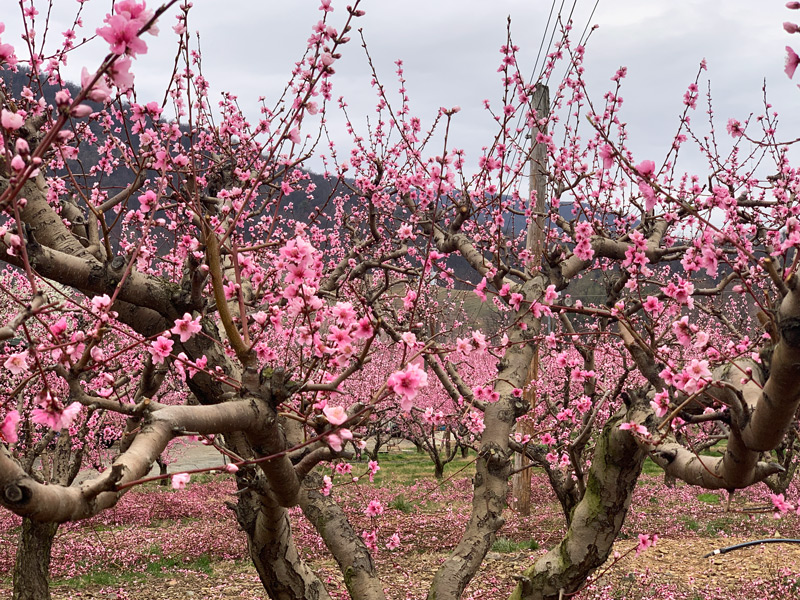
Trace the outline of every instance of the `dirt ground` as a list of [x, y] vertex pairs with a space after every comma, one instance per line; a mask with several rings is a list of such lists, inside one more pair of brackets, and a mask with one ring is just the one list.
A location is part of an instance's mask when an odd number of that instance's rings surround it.
[[[602, 576], [603, 581], [612, 582], [628, 577], [631, 572], [641, 573], [649, 570], [653, 580], [677, 585], [682, 589], [720, 588], [730, 590], [730, 598], [736, 597], [736, 590], [742, 583], [760, 578], [765, 579], [775, 576], [781, 567], [800, 567], [800, 545], [776, 544], [753, 547], [710, 558], [701, 557], [718, 547], [736, 544], [748, 540], [731, 538], [720, 539], [698, 538], [694, 539], [661, 539], [656, 546], [639, 555], [631, 553], [608, 569]], [[114, 600], [121, 598], [128, 600], [171, 600], [187, 598], [218, 599], [249, 599], [266, 597], [253, 568], [243, 563], [213, 562], [213, 573], [177, 572], [158, 578], [145, 579], [133, 586], [112, 590], [98, 587], [79, 590], [57, 587], [53, 589], [53, 600], [93, 599]], [[393, 555], [391, 562], [379, 566], [387, 590], [408, 588], [409, 575], [414, 581], [414, 597], [424, 597], [427, 586], [443, 556], [429, 555]], [[487, 558], [484, 570], [498, 579], [506, 581], [530, 564], [535, 553], [525, 552], [502, 554], [492, 552]], [[333, 564], [315, 564], [319, 575], [328, 583], [342, 580]], [[629, 540], [618, 543], [617, 549], [622, 554], [636, 543]]]

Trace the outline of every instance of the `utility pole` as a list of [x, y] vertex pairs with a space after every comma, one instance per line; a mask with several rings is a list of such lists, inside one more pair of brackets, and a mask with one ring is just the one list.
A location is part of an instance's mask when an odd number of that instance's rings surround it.
[[[546, 145], [537, 142], [537, 134], [548, 134], [546, 126], [533, 126], [531, 133], [530, 174], [530, 186], [531, 194], [535, 193], [535, 205], [531, 207], [533, 214], [529, 221], [527, 233], [526, 246], [531, 255], [531, 267], [527, 270], [534, 276], [541, 264], [544, 244], [547, 177], [547, 152]], [[516, 511], [525, 516], [530, 515], [531, 472], [529, 459], [521, 454], [516, 454], [514, 463], [515, 473], [512, 478], [512, 506]], [[537, 121], [548, 118], [550, 105], [549, 90], [546, 85], [537, 82], [531, 103]], [[528, 385], [533, 380], [538, 379], [539, 363], [539, 351], [537, 343], [534, 351], [534, 355], [528, 370]], [[536, 386], [526, 385], [525, 399], [532, 408], [536, 400]], [[530, 421], [522, 421], [517, 424], [517, 431], [524, 435], [534, 433]]]

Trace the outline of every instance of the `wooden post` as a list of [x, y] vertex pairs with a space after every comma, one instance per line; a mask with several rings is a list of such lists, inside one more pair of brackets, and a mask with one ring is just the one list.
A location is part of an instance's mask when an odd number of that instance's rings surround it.
[[[531, 135], [530, 176], [530, 190], [536, 194], [535, 205], [531, 207], [535, 213], [529, 221], [526, 246], [531, 253], [531, 268], [525, 270], [534, 273], [540, 268], [543, 252], [545, 219], [544, 219], [547, 182], [547, 153], [546, 146], [537, 142], [536, 137], [538, 133], [547, 134], [546, 127], [533, 127]], [[530, 515], [531, 469], [526, 467], [531, 463], [524, 455], [516, 454], [514, 465], [515, 473], [512, 479], [512, 508], [524, 516]], [[538, 120], [549, 117], [549, 89], [544, 85], [537, 82], [531, 104]], [[538, 379], [539, 361], [538, 344], [528, 371], [528, 382]], [[524, 435], [533, 433], [532, 422], [522, 421], [517, 424], [517, 431]], [[536, 388], [532, 387], [526, 391], [525, 398], [533, 407], [536, 399]]]

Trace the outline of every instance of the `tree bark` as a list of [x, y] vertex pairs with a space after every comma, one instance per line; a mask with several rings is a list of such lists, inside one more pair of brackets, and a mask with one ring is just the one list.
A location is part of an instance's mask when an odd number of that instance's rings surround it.
[[288, 510], [267, 495], [258, 493], [252, 489], [240, 488], [241, 493], [235, 510], [238, 522], [247, 535], [249, 553], [261, 581], [270, 598], [274, 600], [329, 600], [330, 598], [323, 584], [300, 557], [292, 536]]
[[51, 548], [59, 523], [43, 523], [24, 518], [17, 548], [16, 559], [13, 574], [13, 600], [50, 600], [49, 581], [49, 570], [51, 559]]
[[319, 491], [323, 484], [321, 474], [311, 472], [304, 480], [299, 502], [305, 516], [314, 526], [337, 562], [344, 577], [344, 581], [350, 595], [355, 600], [384, 600], [385, 596], [370, 553], [360, 536], [354, 531], [341, 507], [329, 496], [323, 496]]
[[580, 588], [594, 571], [606, 561], [626, 516], [639, 475], [646, 455], [629, 432], [618, 429], [627, 412], [621, 410], [607, 422], [598, 441], [583, 498], [575, 508], [572, 520], [566, 535], [559, 545], [542, 557], [524, 572], [510, 600], [558, 600], [561, 594], [571, 594]]

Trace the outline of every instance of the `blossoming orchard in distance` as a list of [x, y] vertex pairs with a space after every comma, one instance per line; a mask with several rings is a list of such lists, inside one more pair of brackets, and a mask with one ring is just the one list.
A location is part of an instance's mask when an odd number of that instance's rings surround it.
[[[14, 573], [15, 598], [47, 598], [50, 548], [59, 523], [86, 519], [113, 507], [142, 480], [174, 438], [200, 438], [218, 450], [237, 489], [229, 499], [266, 593], [271, 598], [329, 598], [325, 584], [298, 554], [288, 509], [299, 507], [338, 564], [352, 599], [387, 597], [373, 556], [405, 550], [401, 533], [379, 526], [386, 507], [374, 497], [358, 509], [374, 526], [359, 532], [337, 499], [337, 484], [373, 478], [382, 466], [352, 462], [387, 423], [422, 441], [443, 427], [477, 452], [470, 519], [427, 590], [428, 598], [459, 598], [477, 573], [503, 525], [515, 454], [522, 454], [546, 474], [567, 524], [566, 536], [517, 575], [512, 598], [551, 599], [573, 596], [611, 555], [646, 457], [689, 485], [730, 492], [767, 481], [777, 514], [798, 511], [797, 498], [786, 497], [798, 438], [800, 314], [798, 173], [770, 107], [744, 121], [730, 118], [723, 134], [696, 123], [704, 65], [684, 95], [684, 110], [664, 157], [637, 157], [627, 148], [622, 95], [625, 67], [615, 73], [603, 98], [587, 97], [582, 66], [585, 48], [574, 41], [570, 23], [562, 22], [541, 77], [551, 82], [549, 108], [536, 103], [542, 82], [529, 84], [511, 37], [501, 48], [498, 89], [485, 104], [497, 124], [472, 173], [465, 170], [465, 151], [448, 145], [448, 132], [461, 124], [457, 108], [442, 108], [433, 124], [417, 119], [399, 62], [396, 83], [374, 79], [377, 113], [367, 123], [350, 121], [351, 148], [328, 146], [324, 116], [347, 106], [336, 95], [336, 65], [357, 48], [351, 39], [363, 9], [322, 0], [319, 19], [281, 97], [266, 99], [256, 122], [240, 113], [233, 89], [220, 100], [208, 97], [201, 58], [190, 34], [191, 4], [172, 0], [155, 10], [136, 0], [117, 1], [103, 23], [83, 23], [79, 8], [57, 51], [42, 51], [47, 11], [32, 1], [21, 1], [27, 34], [24, 44], [0, 38], [2, 157], [0, 168], [0, 237], [4, 387], [0, 402], [0, 505], [24, 519]], [[147, 35], [173, 36], [177, 58], [162, 98], [136, 95], [136, 57], [147, 52]], [[82, 38], [109, 52], [103, 62], [84, 68], [79, 87], [61, 79], [60, 70]], [[703, 173], [680, 173], [673, 165], [686, 144], [698, 147], [709, 166]], [[659, 531], [639, 532], [637, 553], [654, 544]], [[191, 473], [172, 473], [176, 494], [191, 484]], [[799, 58], [789, 47], [785, 73], [793, 78]], [[327, 170], [318, 176], [303, 167], [314, 156]], [[53, 467], [46, 476], [36, 469], [45, 450]], [[73, 485], [80, 469], [105, 467]], [[700, 455], [719, 442], [720, 456]], [[168, 107], [179, 119], [161, 118]]]

